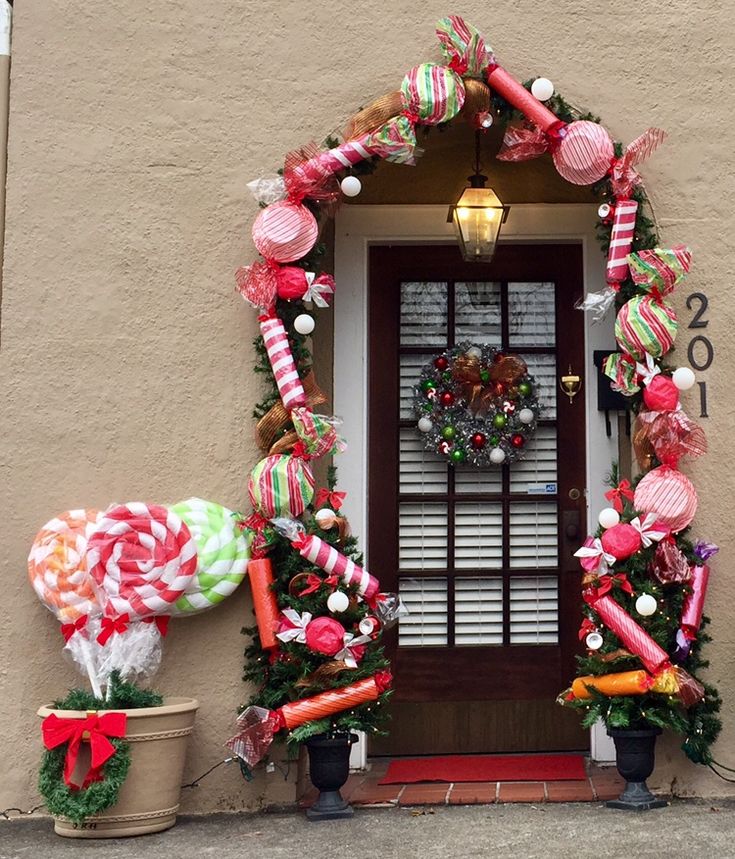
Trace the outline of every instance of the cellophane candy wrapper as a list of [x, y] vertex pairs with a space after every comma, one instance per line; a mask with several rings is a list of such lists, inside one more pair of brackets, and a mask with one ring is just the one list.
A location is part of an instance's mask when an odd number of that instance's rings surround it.
[[381, 593], [377, 595], [374, 608], [375, 613], [385, 629], [389, 628], [398, 623], [400, 619], [409, 615], [409, 611], [397, 593]]
[[132, 621], [124, 631], [112, 633], [103, 645], [98, 645], [98, 669], [101, 682], [106, 686], [113, 671], [117, 671], [123, 680], [134, 681], [150, 678], [159, 670], [162, 656], [162, 636], [156, 622]]
[[258, 706], [248, 706], [239, 716], [236, 721], [237, 733], [224, 744], [249, 766], [253, 767], [266, 755], [272, 743], [274, 735], [282, 728], [282, 720], [277, 713]]
[[673, 541], [663, 540], [658, 544], [649, 570], [653, 578], [665, 585], [690, 582], [692, 575], [689, 564], [686, 558]]
[[306, 407], [292, 409], [291, 416], [296, 433], [302, 442], [307, 453], [314, 458], [319, 458], [334, 452], [343, 452], [346, 448], [346, 444], [337, 431], [342, 424], [342, 420], [336, 417], [316, 414]]
[[281, 176], [269, 176], [259, 178], [247, 183], [247, 187], [251, 192], [256, 201], [267, 206], [285, 199], [286, 195], [285, 179]]

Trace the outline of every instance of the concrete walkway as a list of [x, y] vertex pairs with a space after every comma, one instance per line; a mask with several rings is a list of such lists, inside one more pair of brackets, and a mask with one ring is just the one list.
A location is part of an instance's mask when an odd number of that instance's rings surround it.
[[613, 811], [597, 804], [455, 806], [359, 810], [351, 821], [310, 824], [300, 814], [230, 815], [184, 819], [169, 832], [134, 839], [99, 841], [67, 840], [54, 835], [49, 819], [17, 820], [0, 823], [0, 859], [60, 859], [96, 856], [106, 859], [137, 859], [150, 856], [156, 859], [286, 859], [390, 859], [415, 856], [421, 859], [479, 857], [594, 859], [657, 857], [668, 859], [735, 859], [735, 805], [731, 802], [676, 801], [668, 808], [641, 814]]

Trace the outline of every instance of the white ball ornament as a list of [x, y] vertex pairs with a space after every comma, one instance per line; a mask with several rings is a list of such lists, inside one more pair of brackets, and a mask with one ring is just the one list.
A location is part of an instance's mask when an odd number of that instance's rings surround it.
[[602, 219], [606, 219], [612, 215], [613, 209], [611, 205], [607, 203], [604, 203], [599, 206], [598, 211], [598, 216]]
[[316, 512], [315, 516], [315, 520], [321, 529], [328, 530], [332, 528], [336, 521], [336, 514], [331, 510], [325, 508]]
[[620, 523], [620, 514], [612, 507], [601, 509], [598, 519], [600, 526], [605, 529], [613, 527]]
[[651, 616], [657, 611], [657, 601], [651, 594], [641, 594], [637, 599], [635, 605], [636, 611], [642, 616]]
[[349, 175], [342, 180], [340, 186], [343, 194], [348, 197], [354, 197], [360, 194], [362, 187], [361, 181], [357, 176]]
[[473, 346], [466, 350], [465, 356], [480, 359], [482, 356], [482, 352], [481, 347]]
[[315, 320], [308, 314], [299, 314], [294, 321], [294, 327], [297, 332], [302, 335], [309, 335], [315, 330]]
[[490, 461], [495, 464], [501, 464], [505, 461], [506, 457], [505, 451], [501, 448], [497, 447], [490, 450]]
[[690, 389], [695, 384], [696, 378], [694, 372], [688, 367], [678, 367], [672, 375], [673, 381], [678, 390], [683, 391]]
[[603, 638], [600, 633], [595, 631], [590, 633], [586, 636], [585, 642], [588, 649], [593, 650], [598, 650], [602, 647], [603, 643]]
[[418, 427], [419, 431], [423, 433], [427, 433], [431, 431], [433, 427], [433, 423], [430, 418], [424, 416], [419, 419], [418, 423]]
[[534, 419], [534, 413], [531, 409], [527, 408], [522, 408], [518, 415], [520, 422], [527, 425], [532, 423]]
[[349, 597], [343, 591], [334, 591], [328, 598], [327, 603], [327, 607], [330, 612], [339, 613], [346, 611], [349, 606]]
[[533, 81], [531, 88], [531, 92], [533, 96], [542, 102], [546, 101], [552, 97], [554, 93], [554, 85], [548, 78], [540, 77]]

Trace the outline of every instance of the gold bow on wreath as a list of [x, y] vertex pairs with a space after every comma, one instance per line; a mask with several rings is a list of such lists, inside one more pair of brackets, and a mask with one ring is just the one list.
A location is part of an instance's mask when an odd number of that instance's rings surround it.
[[505, 398], [516, 393], [515, 386], [527, 373], [527, 367], [524, 361], [516, 356], [502, 356], [485, 371], [478, 356], [464, 354], [455, 358], [452, 368], [452, 377], [459, 383], [461, 396], [465, 400], [468, 410], [473, 417], [485, 418], [494, 405], [500, 405]]

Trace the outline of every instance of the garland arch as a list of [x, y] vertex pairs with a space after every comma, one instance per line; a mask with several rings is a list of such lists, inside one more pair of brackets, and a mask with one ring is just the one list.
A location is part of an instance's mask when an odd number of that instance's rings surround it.
[[[274, 383], [271, 392], [255, 409], [258, 442], [266, 456], [254, 469], [249, 486], [255, 513], [247, 520], [256, 563], [272, 559], [277, 571], [253, 592], [259, 628], [247, 652], [246, 678], [260, 685], [241, 717], [233, 745], [251, 766], [265, 754], [274, 735], [285, 729], [296, 742], [318, 732], [378, 727], [374, 716], [386, 699], [390, 678], [378, 641], [383, 628], [403, 613], [398, 595], [380, 593], [378, 582], [347, 549], [334, 470], [327, 487], [315, 495], [309, 460], [343, 448], [335, 420], [313, 412], [325, 400], [314, 380], [305, 339], [315, 326], [303, 303], [326, 307], [336, 289], [332, 276], [320, 271], [319, 219], [330, 214], [340, 197], [359, 194], [359, 174], [370, 173], [379, 159], [411, 165], [417, 156], [417, 128], [448, 123], [460, 114], [480, 130], [501, 121], [506, 127], [498, 159], [517, 162], [550, 153], [558, 173], [570, 183], [591, 186], [600, 201], [597, 235], [607, 259], [605, 290], [587, 296], [579, 307], [601, 320], [615, 305], [617, 351], [608, 357], [604, 368], [614, 388], [628, 397], [636, 417], [634, 447], [641, 473], [633, 480], [619, 479], [615, 465], [610, 476], [609, 507], [599, 512], [599, 527], [581, 548], [583, 618], [579, 639], [587, 644], [575, 683], [558, 697], [560, 703], [581, 710], [586, 727], [601, 718], [610, 728], [652, 726], [669, 728], [684, 736], [683, 748], [693, 761], [711, 764], [710, 746], [720, 732], [718, 691], [697, 679], [707, 620], [702, 613], [714, 545], [690, 542], [686, 533], [698, 506], [694, 487], [678, 468], [680, 458], [706, 452], [704, 433], [682, 410], [678, 394], [695, 384], [690, 368], [669, 368], [665, 360], [679, 325], [666, 297], [689, 271], [692, 256], [686, 246], [662, 247], [637, 167], [664, 142], [665, 132], [652, 127], [627, 146], [613, 140], [596, 116], [575, 110], [544, 77], [520, 84], [501, 65], [479, 31], [456, 15], [436, 24], [443, 63], [422, 63], [409, 71], [400, 86], [351, 118], [342, 141], [328, 140], [326, 150], [310, 145], [288, 155], [280, 175], [256, 180], [249, 185], [261, 207], [251, 234], [262, 259], [236, 271], [237, 287], [243, 298], [259, 311], [258, 370]], [[340, 615], [333, 596], [343, 587], [352, 615]], [[264, 632], [266, 616], [277, 636]], [[318, 665], [303, 655], [320, 654]]]

